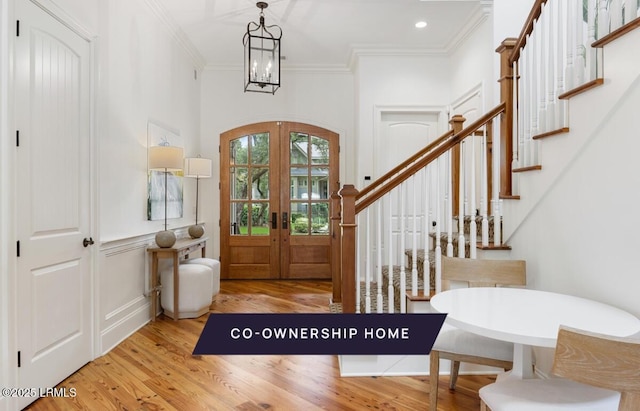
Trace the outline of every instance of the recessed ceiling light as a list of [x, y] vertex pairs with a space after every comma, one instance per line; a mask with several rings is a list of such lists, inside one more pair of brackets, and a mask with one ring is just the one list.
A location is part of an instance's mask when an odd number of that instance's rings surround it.
[[416, 23], [415, 22], [415, 27], [419, 29], [421, 29], [427, 27], [427, 22], [425, 21], [420, 21]]

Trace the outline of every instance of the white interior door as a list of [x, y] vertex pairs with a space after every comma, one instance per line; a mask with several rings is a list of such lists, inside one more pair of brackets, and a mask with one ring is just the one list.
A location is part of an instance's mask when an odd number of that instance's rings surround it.
[[[92, 359], [91, 247], [83, 246], [83, 238], [91, 238], [90, 165], [90, 62], [91, 50], [89, 42], [28, 0], [17, 0], [16, 15], [20, 22], [15, 51], [15, 95], [16, 127], [19, 131], [19, 144], [17, 148], [17, 230], [19, 243], [18, 270], [18, 348], [20, 352], [19, 383], [20, 387], [52, 387]], [[34, 399], [24, 399], [21, 408]]]
[[[440, 136], [438, 131], [443, 128], [439, 125], [440, 114], [435, 112], [397, 111], [382, 111], [380, 121], [380, 136], [376, 148], [378, 152], [374, 155], [376, 179], [380, 177], [423, 148]], [[407, 200], [414, 197], [418, 198], [416, 222], [418, 229], [418, 239], [423, 239], [424, 215], [424, 176], [421, 172], [415, 179], [411, 179], [405, 183], [405, 192], [404, 211], [406, 228], [413, 229], [413, 202]], [[389, 216], [385, 210], [382, 219], [382, 226], [387, 227], [391, 223], [393, 232], [393, 254], [397, 260], [393, 264], [400, 264], [400, 259], [405, 258], [399, 239], [401, 233], [400, 214], [399, 210], [400, 202], [398, 188], [392, 195], [392, 206], [393, 214], [389, 222]], [[405, 246], [409, 248], [413, 247], [410, 235]], [[383, 249], [383, 259], [386, 263], [388, 251]], [[419, 242], [416, 247], [424, 247]], [[383, 236], [387, 235], [386, 227]], [[407, 196], [410, 191], [411, 196]]]

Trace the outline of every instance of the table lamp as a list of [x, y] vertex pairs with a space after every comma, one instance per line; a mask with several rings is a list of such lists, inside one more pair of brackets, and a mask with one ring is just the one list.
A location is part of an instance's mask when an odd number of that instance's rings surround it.
[[212, 161], [213, 160], [199, 157], [194, 158], [185, 158], [184, 163], [184, 176], [187, 177], [196, 178], [196, 191], [195, 214], [195, 224], [189, 227], [188, 231], [190, 236], [193, 238], [200, 238], [204, 233], [204, 227], [198, 223], [198, 207], [199, 185], [199, 178], [207, 178], [211, 177], [212, 171]]
[[162, 146], [153, 146], [149, 148], [149, 170], [159, 170], [164, 172], [164, 230], [157, 233], [155, 237], [156, 244], [162, 248], [170, 248], [176, 243], [176, 237], [174, 232], [167, 229], [167, 194], [168, 190], [167, 183], [167, 176], [170, 171], [175, 171], [182, 170], [183, 164], [183, 149], [179, 147], [160, 145]]

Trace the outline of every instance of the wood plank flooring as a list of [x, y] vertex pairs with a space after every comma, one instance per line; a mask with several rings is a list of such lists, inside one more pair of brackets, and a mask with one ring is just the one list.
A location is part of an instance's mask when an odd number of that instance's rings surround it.
[[[148, 324], [104, 356], [93, 361], [61, 383], [58, 387], [76, 388], [76, 398], [42, 398], [30, 405], [29, 410], [236, 410], [240, 411], [273, 410], [427, 410], [429, 403], [429, 377], [340, 377], [337, 356], [192, 356], [191, 352], [206, 321], [206, 315], [201, 318], [175, 321], [161, 315], [156, 322]], [[304, 312], [328, 312], [331, 284], [323, 281], [262, 281], [228, 280], [221, 283], [221, 292], [210, 307], [213, 313], [253, 312], [260, 313]], [[438, 410], [479, 410], [478, 389], [494, 380], [491, 376], [460, 376], [456, 392], [449, 392], [447, 378], [441, 380]]]

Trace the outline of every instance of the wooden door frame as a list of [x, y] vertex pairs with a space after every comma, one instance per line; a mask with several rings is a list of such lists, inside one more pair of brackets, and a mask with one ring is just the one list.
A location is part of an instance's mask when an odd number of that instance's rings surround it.
[[[220, 208], [221, 212], [220, 219], [220, 225], [221, 257], [224, 250], [230, 250], [232, 238], [229, 234], [223, 234], [223, 230], [230, 229], [230, 204], [229, 199], [230, 195], [229, 172], [229, 146], [227, 142], [230, 142], [232, 137], [268, 132], [270, 137], [269, 144], [270, 148], [269, 157], [269, 163], [278, 163], [279, 152], [273, 149], [274, 144], [271, 136], [279, 134], [279, 123], [274, 121], [255, 123], [241, 126], [221, 133], [220, 138]], [[278, 255], [277, 245], [280, 240], [280, 229], [270, 229], [270, 235], [263, 238], [251, 237], [246, 245], [250, 244], [265, 247], [269, 246], [269, 275], [264, 279], [273, 279], [273, 272], [277, 273]], [[269, 199], [270, 213], [274, 207], [279, 210], [279, 195], [271, 194], [280, 192], [280, 182], [275, 179], [270, 179], [270, 194]], [[227, 254], [227, 258], [221, 258], [221, 271], [223, 278], [235, 278], [230, 269], [230, 262], [231, 256]], [[232, 240], [242, 243], [243, 239], [239, 237]]]
[[[331, 214], [330, 195], [339, 189], [340, 151], [340, 134], [318, 126], [294, 121], [288, 122], [275, 121], [271, 122], [267, 121], [240, 126], [220, 133], [220, 249], [223, 278], [234, 278], [235, 274], [230, 271], [232, 255], [230, 249], [232, 236], [222, 231], [229, 229], [227, 223], [231, 224], [229, 201], [230, 194], [229, 153], [230, 141], [235, 138], [256, 133], [269, 132], [271, 136], [275, 136], [277, 140], [270, 140], [270, 143], [277, 142], [279, 150], [270, 152], [270, 164], [276, 165], [272, 169], [281, 175], [276, 184], [271, 184], [273, 190], [278, 189], [270, 197], [271, 203], [278, 207], [270, 209], [270, 213], [277, 212], [277, 230], [271, 230], [270, 240], [277, 248], [271, 251], [272, 260], [277, 258], [277, 266], [273, 271], [277, 275], [269, 275], [269, 278], [289, 278], [289, 270], [282, 268], [290, 262], [289, 248], [281, 245], [291, 243], [291, 237], [289, 223], [290, 215], [287, 211], [287, 229], [283, 229], [283, 209], [290, 210], [289, 199], [289, 188], [281, 185], [289, 182], [289, 178], [284, 178], [290, 174], [289, 165], [289, 131], [299, 131], [311, 135], [316, 135], [330, 141], [329, 182], [327, 203], [329, 207], [329, 219]], [[331, 248], [329, 244], [329, 260], [326, 278], [331, 278]], [[317, 278], [310, 269], [308, 278]], [[311, 236], [306, 238], [313, 242], [320, 239], [319, 235], [317, 240]], [[272, 198], [277, 195], [278, 199]]]
[[[302, 131], [310, 135], [322, 136], [331, 142], [330, 146], [329, 161], [330, 165], [328, 195], [327, 202], [329, 206], [328, 217], [329, 215], [329, 228], [330, 230], [331, 204], [331, 193], [339, 191], [339, 135], [332, 131], [318, 126], [297, 122], [283, 122], [284, 128], [281, 138], [288, 139], [290, 131]], [[290, 230], [282, 231], [282, 243], [290, 245], [287, 247], [282, 246], [281, 261], [281, 278], [286, 279], [291, 278], [289, 261], [291, 261], [290, 253], [291, 247], [295, 245], [299, 237], [290, 235]], [[289, 144], [282, 144], [281, 147], [280, 175], [282, 179], [289, 175], [290, 158], [288, 159], [289, 155]], [[281, 190], [280, 206], [281, 210], [287, 209], [290, 210], [290, 199], [287, 191]], [[305, 241], [319, 245], [323, 245], [327, 238], [319, 237], [316, 238], [312, 237], [305, 237]], [[331, 265], [337, 263], [332, 253], [331, 246], [329, 243], [329, 269], [327, 274], [327, 278], [331, 278]], [[319, 274], [311, 268], [308, 273], [309, 278], [318, 278]], [[290, 183], [289, 178], [285, 180]], [[284, 161], [286, 157], [288, 161]], [[331, 232], [327, 235], [331, 236]]]

